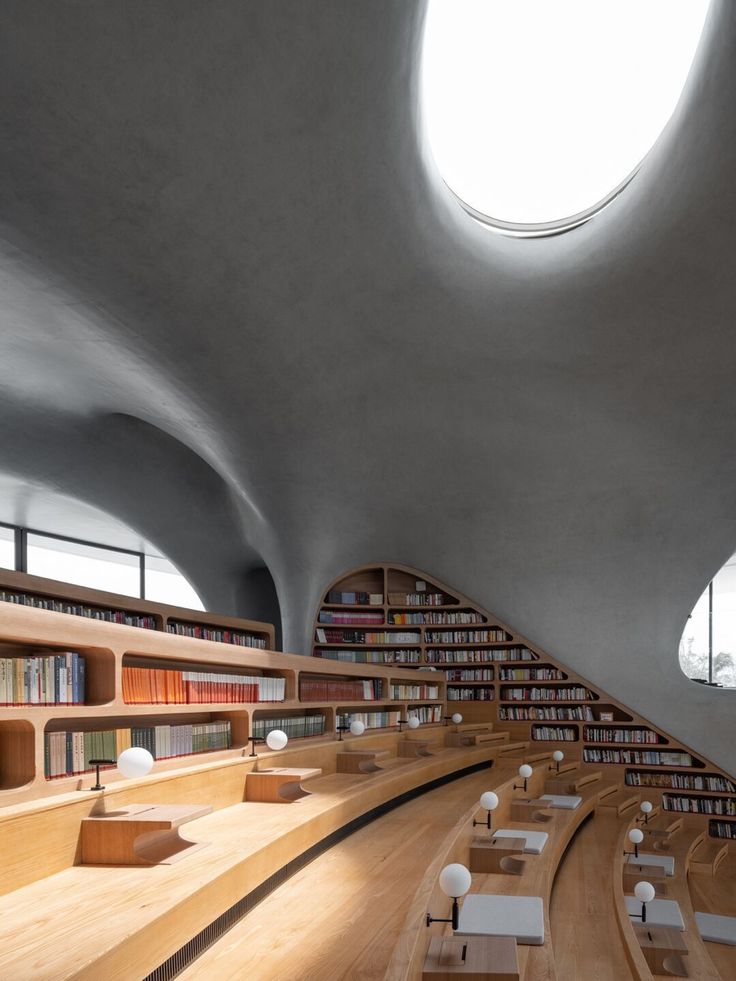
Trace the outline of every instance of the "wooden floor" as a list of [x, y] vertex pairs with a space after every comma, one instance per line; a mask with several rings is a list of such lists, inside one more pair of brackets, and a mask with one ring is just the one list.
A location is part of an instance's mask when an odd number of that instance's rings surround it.
[[[693, 909], [696, 911], [736, 917], [736, 852], [732, 851], [720, 865], [715, 876], [701, 873], [690, 873], [688, 881]], [[723, 979], [736, 979], [736, 947], [722, 944], [706, 942], [705, 946], [713, 963]]]
[[628, 981], [632, 976], [616, 926], [610, 878], [616, 841], [620, 833], [621, 821], [614, 812], [600, 809], [577, 833], [566, 853], [555, 880], [550, 910], [552, 937], [558, 978], [585, 981]]
[[397, 808], [326, 852], [279, 888], [178, 977], [187, 981], [226, 981], [245, 978], [263, 981], [376, 981], [382, 979], [410, 903], [439, 842], [449, 833], [469, 803], [492, 784], [490, 772], [465, 777]]

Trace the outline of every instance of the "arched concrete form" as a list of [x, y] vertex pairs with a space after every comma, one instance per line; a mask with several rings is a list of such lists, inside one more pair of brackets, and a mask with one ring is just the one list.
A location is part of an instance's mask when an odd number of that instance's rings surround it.
[[[204, 4], [182, 0], [133, 5], [67, 5], [27, 0], [6, 5], [13, 29], [0, 36], [0, 212], [6, 246], [0, 271], [0, 379], [4, 383], [2, 465], [61, 485], [109, 510], [167, 531], [159, 543], [213, 606], [229, 611], [242, 605], [237, 577], [266, 564], [282, 601], [286, 647], [303, 652], [320, 590], [343, 569], [386, 558], [430, 570], [503, 618], [575, 670], [731, 771], [736, 722], [730, 694], [694, 689], [676, 667], [682, 623], [703, 585], [736, 547], [736, 415], [733, 376], [736, 287], [732, 261], [736, 220], [735, 5], [715, 0], [698, 62], [673, 120], [624, 195], [580, 229], [542, 241], [505, 240], [474, 224], [445, 190], [418, 136], [417, 69], [424, 4], [315, 0]], [[141, 418], [178, 442], [152, 459], [139, 459], [140, 434], [115, 415]], [[212, 532], [192, 547], [185, 540], [203, 513]]]
[[[55, 414], [51, 426], [45, 415], [38, 419], [35, 434], [25, 411], [22, 439], [8, 434], [0, 450], [0, 469], [39, 480], [63, 493], [94, 504], [132, 528], [169, 558], [192, 584], [208, 609], [275, 622], [280, 630], [278, 601], [273, 581], [259, 553], [247, 540], [232, 495], [220, 477], [199, 457], [170, 436], [141, 420], [118, 414], [60, 427], [61, 417]], [[61, 528], [42, 528], [47, 531], [65, 533]], [[12, 415], [5, 420], [12, 427]]]

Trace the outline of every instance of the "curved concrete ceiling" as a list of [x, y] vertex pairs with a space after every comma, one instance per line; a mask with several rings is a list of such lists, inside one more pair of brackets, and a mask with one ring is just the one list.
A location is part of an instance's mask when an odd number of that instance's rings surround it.
[[[209, 605], [244, 609], [242, 576], [264, 562], [272, 572], [282, 607], [286, 649], [307, 650], [312, 613], [325, 584], [349, 566], [385, 559], [418, 566], [469, 594], [555, 656], [732, 772], [736, 716], [732, 694], [695, 687], [678, 672], [677, 643], [687, 614], [709, 578], [736, 547], [736, 403], [733, 380], [735, 161], [736, 8], [715, 0], [689, 84], [674, 118], [625, 194], [584, 227], [549, 240], [511, 240], [475, 225], [446, 192], [418, 135], [417, 74], [423, 4], [410, 0], [347, 4], [342, 0], [129, 4], [23, 2], [6, 4], [9, 28], [0, 37], [3, 100], [0, 185], [3, 248], [0, 371], [7, 436], [0, 448], [0, 468], [40, 480], [47, 474], [140, 529], [182, 568]], [[111, 415], [135, 417], [163, 435], [102, 444]], [[194, 516], [209, 552], [200, 567], [182, 544]], [[200, 466], [197, 496], [187, 498], [187, 476]], [[119, 479], [135, 470], [143, 451], [146, 480]]]

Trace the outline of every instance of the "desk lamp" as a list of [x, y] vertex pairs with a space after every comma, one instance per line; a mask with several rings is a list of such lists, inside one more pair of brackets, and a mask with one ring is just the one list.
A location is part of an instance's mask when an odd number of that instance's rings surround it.
[[459, 925], [459, 908], [458, 899], [467, 893], [471, 885], [472, 880], [470, 871], [460, 863], [453, 863], [446, 866], [441, 872], [439, 878], [439, 886], [443, 893], [453, 900], [451, 918], [436, 918], [427, 913], [425, 925], [429, 926], [434, 922], [451, 923], [453, 930], [457, 930]]
[[265, 742], [268, 748], [274, 751], [281, 750], [285, 748], [288, 742], [288, 737], [286, 733], [281, 730], [276, 729], [270, 731], [264, 739], [254, 736], [248, 737], [251, 744], [251, 750], [250, 757], [257, 757], [255, 750], [256, 743]]
[[640, 809], [643, 815], [645, 824], [648, 824], [648, 818], [653, 809], [653, 805], [652, 802], [646, 800], [641, 802]]
[[[644, 838], [643, 832], [638, 828], [634, 828], [629, 831], [628, 836], [629, 841], [634, 845], [634, 855], [638, 860], [639, 854], [638, 848]], [[630, 855], [630, 852], [624, 852], [624, 855]]]
[[633, 918], [640, 918], [643, 924], [646, 922], [646, 904], [654, 899], [656, 892], [654, 886], [650, 883], [646, 881], [641, 881], [634, 886], [634, 895], [641, 903], [641, 914], [629, 914]]
[[499, 803], [499, 799], [496, 793], [491, 791], [487, 791], [481, 794], [479, 804], [487, 812], [486, 821], [477, 821], [473, 818], [473, 826], [480, 825], [484, 825], [491, 831], [491, 812], [496, 809]]
[[519, 767], [518, 772], [519, 776], [523, 778], [523, 786], [518, 786], [514, 784], [512, 789], [517, 790], [522, 790], [527, 791], [527, 780], [532, 776], [533, 770], [531, 766], [527, 764], [523, 764]]
[[557, 750], [553, 752], [552, 757], [555, 765], [550, 765], [549, 770], [555, 770], [558, 774], [560, 771], [560, 764], [564, 759], [564, 754], [561, 750]]

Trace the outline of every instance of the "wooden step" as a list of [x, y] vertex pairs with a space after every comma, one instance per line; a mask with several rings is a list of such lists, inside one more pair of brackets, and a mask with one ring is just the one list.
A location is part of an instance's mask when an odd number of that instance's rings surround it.
[[602, 775], [600, 771], [596, 771], [587, 773], [580, 773], [577, 769], [569, 773], [557, 775], [556, 773], [547, 778], [545, 786], [548, 793], [559, 794], [576, 794], [602, 779]]
[[628, 790], [618, 789], [599, 800], [598, 807], [604, 809], [612, 809], [619, 817], [633, 808], [637, 808], [640, 802], [640, 798], [638, 794], [631, 794]]
[[642, 825], [642, 830], [653, 837], [661, 839], [668, 839], [681, 830], [682, 830], [684, 822], [682, 817], [674, 815], [669, 812], [662, 812], [653, 819]]
[[721, 842], [717, 841], [706, 840], [697, 845], [689, 864], [689, 871], [714, 876], [720, 864], [725, 858], [729, 850], [729, 845], [728, 841]]

